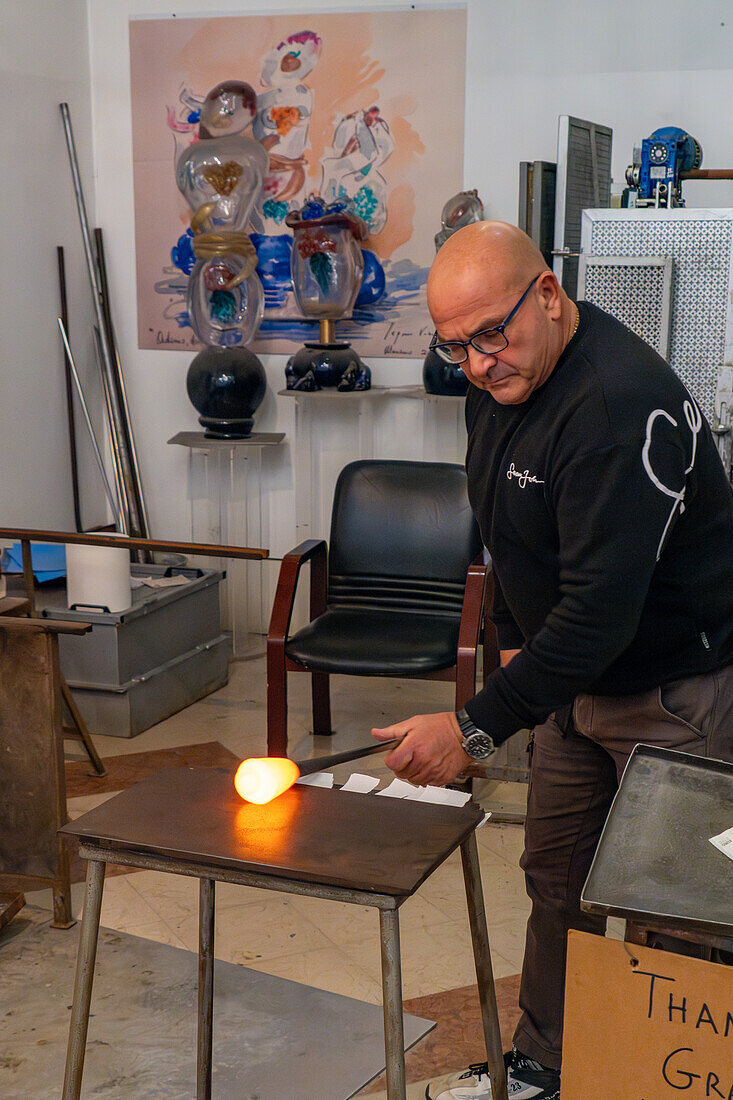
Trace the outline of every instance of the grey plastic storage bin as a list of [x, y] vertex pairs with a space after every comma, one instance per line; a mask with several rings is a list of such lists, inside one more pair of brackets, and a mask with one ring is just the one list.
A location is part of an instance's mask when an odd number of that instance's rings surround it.
[[219, 571], [133, 564], [130, 571], [133, 577], [181, 575], [188, 579], [185, 585], [161, 589], [144, 586], [134, 589], [132, 607], [116, 614], [87, 608], [67, 609], [64, 587], [49, 592], [41, 615], [59, 620], [92, 623], [91, 633], [78, 637], [59, 635], [60, 667], [91, 733], [130, 738], [227, 683], [228, 676], [228, 637], [220, 631], [219, 586], [225, 574]]

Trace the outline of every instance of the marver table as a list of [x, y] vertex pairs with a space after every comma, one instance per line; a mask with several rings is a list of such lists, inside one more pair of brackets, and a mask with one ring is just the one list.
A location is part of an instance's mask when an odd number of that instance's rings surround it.
[[215, 881], [221, 881], [375, 907], [379, 910], [388, 1100], [405, 1100], [405, 1073], [398, 908], [460, 844], [484, 1031], [495, 1100], [508, 1100], [475, 835], [484, 813], [474, 802], [458, 808], [298, 784], [265, 806], [243, 802], [235, 792], [232, 773], [218, 768], [171, 768], [159, 772], [63, 827], [60, 833], [80, 838], [80, 854], [89, 861], [63, 1093], [64, 1100], [77, 1100], [80, 1094], [106, 861], [190, 876], [200, 879], [197, 1100], [211, 1098]]

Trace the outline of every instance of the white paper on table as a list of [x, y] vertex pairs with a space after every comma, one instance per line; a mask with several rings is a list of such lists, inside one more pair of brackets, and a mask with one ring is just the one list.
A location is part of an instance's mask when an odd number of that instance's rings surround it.
[[414, 797], [414, 792], [420, 790], [416, 786], [396, 778], [387, 787], [376, 792], [376, 796], [383, 796], [397, 798], [403, 798]]
[[733, 827], [717, 835], [709, 838], [709, 842], [730, 858], [733, 859]]
[[407, 800], [424, 801], [423, 796], [427, 788], [423, 786], [417, 786], [409, 785], [412, 787], [411, 791], [403, 796]]
[[325, 772], [317, 772], [312, 774], [300, 777], [295, 784], [318, 786], [316, 787], [332, 788], [334, 784], [334, 774]]
[[477, 829], [485, 825], [488, 820], [492, 815], [492, 811], [487, 811], [484, 815], [483, 819], [480, 821], [476, 827]]
[[352, 773], [348, 780], [342, 785], [341, 790], [356, 793], [369, 793], [375, 789], [379, 784], [379, 778], [359, 773]]
[[428, 785], [422, 789], [419, 799], [421, 801], [444, 805], [463, 806], [470, 800], [471, 796], [470, 792], [464, 792], [441, 787]]

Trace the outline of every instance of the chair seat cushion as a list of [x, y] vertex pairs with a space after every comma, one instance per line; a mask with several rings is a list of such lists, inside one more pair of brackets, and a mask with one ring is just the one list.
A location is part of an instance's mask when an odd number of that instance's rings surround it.
[[356, 675], [416, 676], [455, 665], [459, 630], [459, 617], [345, 608], [332, 608], [290, 638], [284, 649], [288, 657], [313, 670]]

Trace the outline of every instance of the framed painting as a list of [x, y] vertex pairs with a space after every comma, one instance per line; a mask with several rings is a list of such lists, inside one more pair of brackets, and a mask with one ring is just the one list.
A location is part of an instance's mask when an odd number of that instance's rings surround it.
[[352, 317], [338, 322], [339, 337], [350, 341], [361, 355], [372, 357], [422, 357], [433, 332], [425, 302], [425, 285], [445, 202], [463, 186], [463, 157], [466, 15], [462, 6], [416, 10], [201, 18], [135, 19], [130, 24], [138, 343], [141, 348], [183, 350], [200, 347], [188, 319], [185, 292], [194, 261], [189, 209], [176, 185], [175, 164], [198, 137], [200, 109], [207, 92], [224, 79], [250, 83], [258, 98], [250, 135], [260, 142], [268, 154], [268, 171], [248, 229], [258, 254], [258, 270], [265, 292], [265, 316], [250, 347], [255, 353], [290, 353], [305, 340], [317, 338], [318, 324], [300, 316], [292, 290], [289, 262], [294, 239], [284, 220], [315, 194], [328, 203], [347, 199], [366, 224], [364, 276]]

